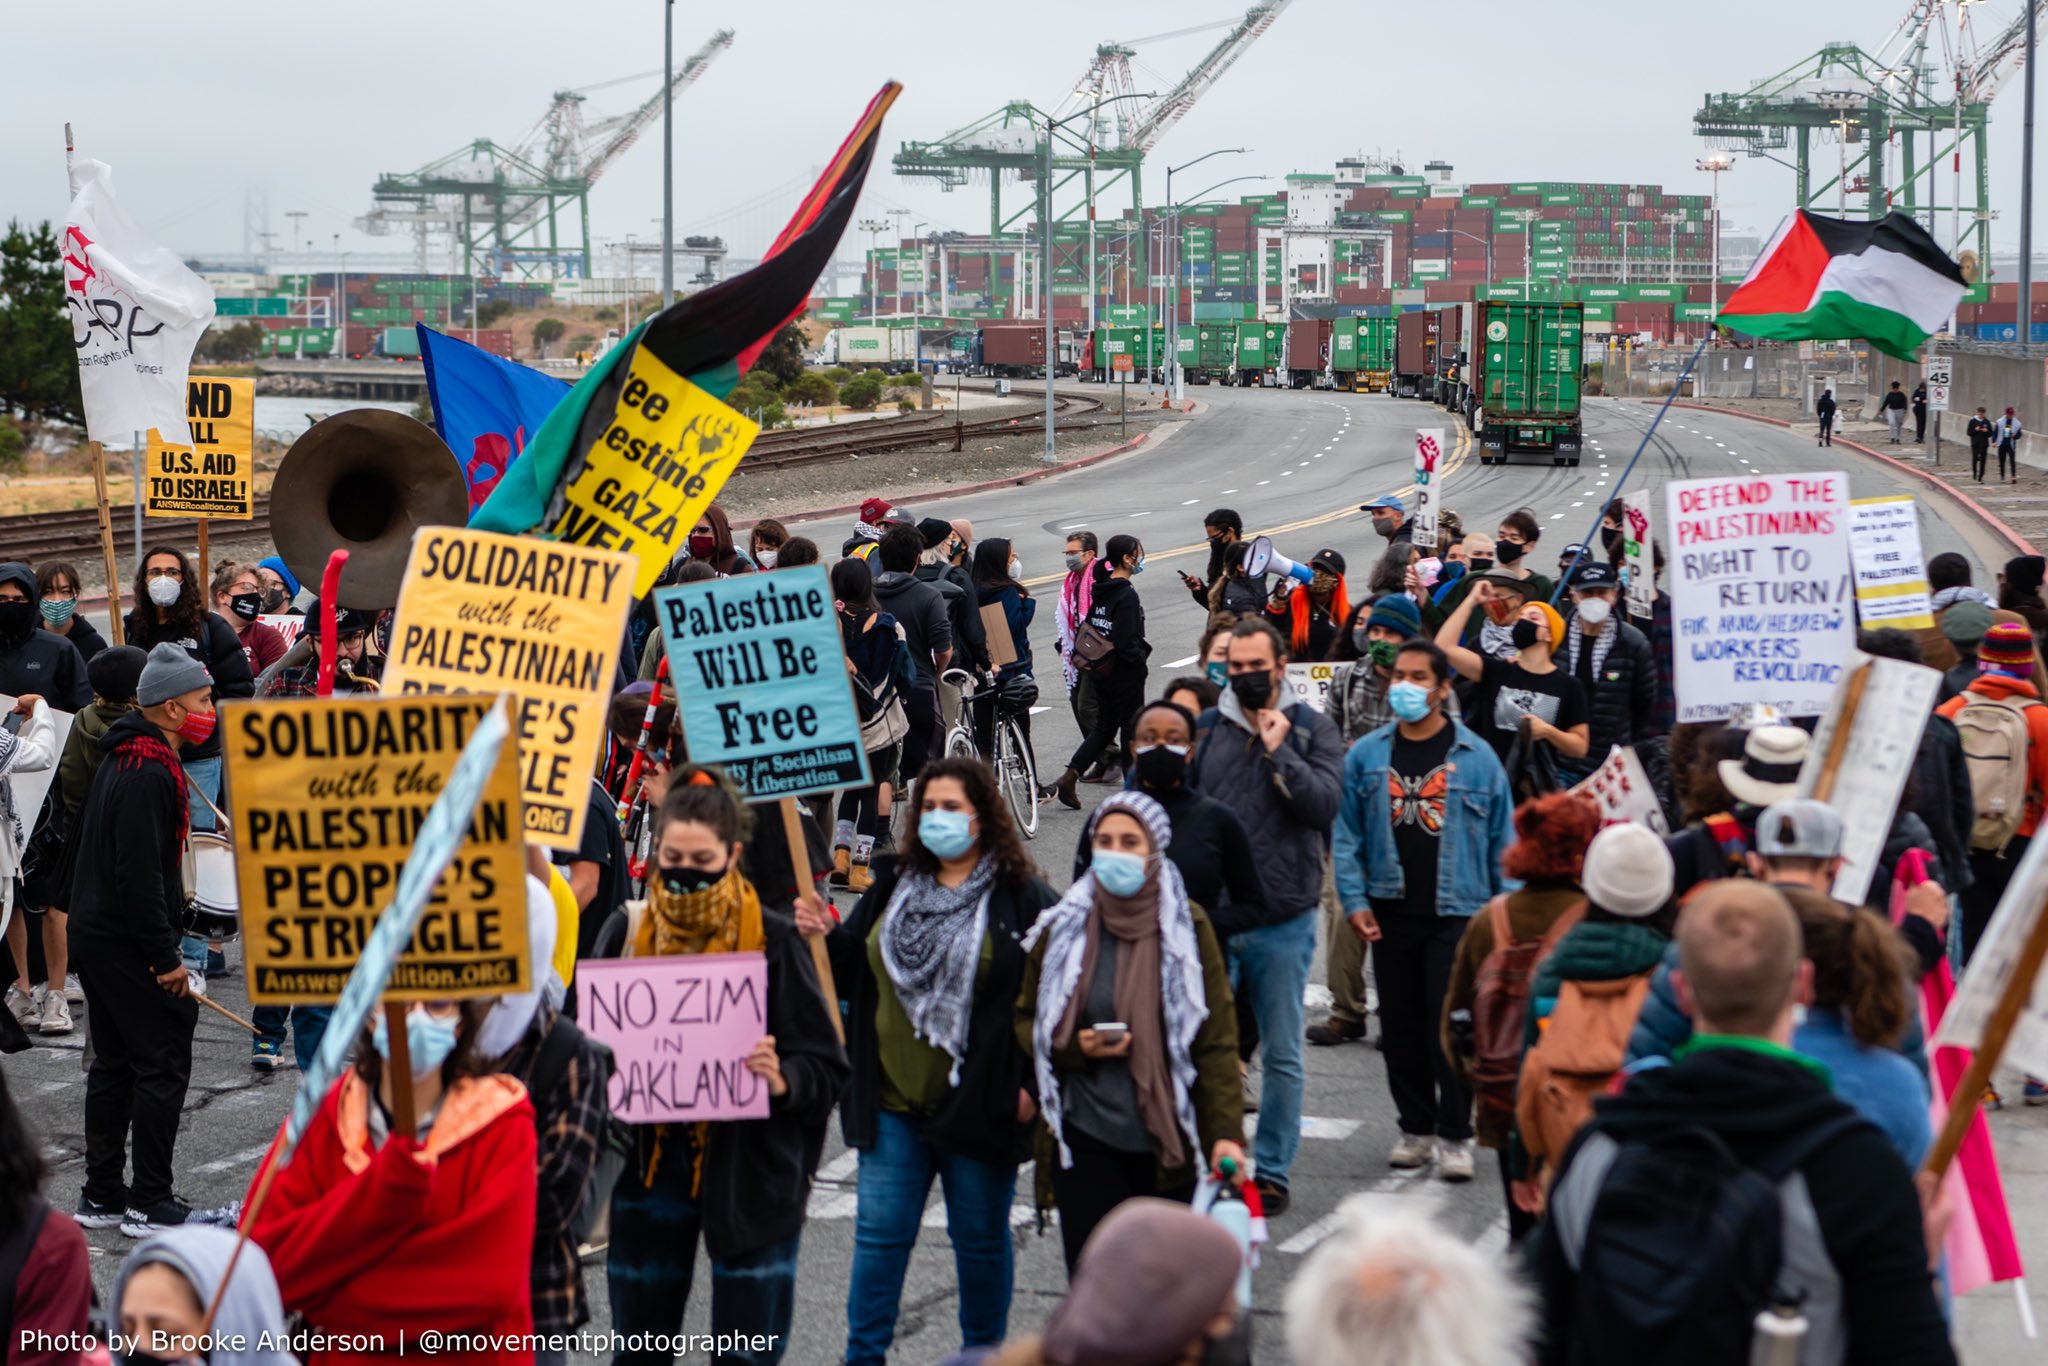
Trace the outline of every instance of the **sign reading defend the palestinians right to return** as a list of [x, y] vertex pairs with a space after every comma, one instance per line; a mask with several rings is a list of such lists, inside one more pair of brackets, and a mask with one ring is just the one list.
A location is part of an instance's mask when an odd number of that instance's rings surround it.
[[[235, 878], [253, 1005], [330, 1004], [337, 999], [383, 909], [390, 903], [422, 823], [466, 743], [492, 707], [488, 697], [386, 697], [226, 702], [221, 709], [225, 773], [234, 817]], [[504, 745], [460, 847], [440, 880], [384, 994], [400, 1001], [492, 996], [531, 988], [518, 749]]]
[[150, 517], [198, 517], [247, 520], [254, 516], [254, 379], [192, 378], [187, 384], [186, 418], [192, 441], [190, 446], [167, 444], [154, 428], [147, 433], [143, 512]]
[[1856, 627], [1848, 535], [1847, 474], [1835, 473], [1738, 475], [1672, 482], [1666, 489], [1677, 720], [1683, 723], [1717, 721], [1753, 704], [1768, 704], [1788, 718], [1824, 714], [1854, 646]]
[[656, 591], [655, 602], [691, 759], [698, 764], [720, 764], [753, 802], [868, 785], [868, 767], [827, 571], [820, 565], [672, 586]]

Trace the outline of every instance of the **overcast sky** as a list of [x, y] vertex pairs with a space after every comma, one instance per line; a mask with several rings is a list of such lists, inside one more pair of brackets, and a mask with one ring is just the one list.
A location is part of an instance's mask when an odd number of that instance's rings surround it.
[[[80, 153], [111, 163], [126, 207], [171, 246], [193, 255], [239, 254], [249, 195], [267, 197], [270, 228], [288, 249], [298, 209], [304, 242], [359, 251], [409, 249], [410, 238], [368, 239], [354, 228], [376, 174], [409, 171], [482, 137], [517, 144], [545, 111], [551, 92], [660, 68], [660, 0], [359, 0], [317, 5], [230, 0], [104, 0], [87, 7], [14, 2], [0, 31], [14, 59], [0, 88], [0, 219], [63, 217], [62, 122], [74, 122]], [[1458, 0], [1433, 7], [1346, 0], [1297, 0], [1156, 149], [1147, 201], [1162, 197], [1164, 165], [1225, 145], [1255, 149], [1187, 172], [1187, 181], [1329, 168], [1339, 156], [1362, 151], [1451, 160], [1460, 180], [1627, 180], [1704, 193], [1689, 117], [1705, 91], [1739, 90], [1837, 39], [1879, 48], [1906, 7], [1905, 0], [1721, 0], [1707, 8], [1601, 0]], [[1143, 6], [1039, 0], [1029, 6], [913, 0], [891, 6], [767, 0], [749, 6], [676, 4], [677, 61], [726, 24], [737, 40], [677, 103], [677, 230], [722, 232], [740, 252], [756, 252], [885, 76], [905, 82], [884, 141], [938, 137], [1015, 98], [1055, 104], [1084, 72], [1095, 45], [1229, 17], [1243, 0]], [[591, 194], [593, 239], [659, 238], [661, 143], [658, 119]], [[879, 168], [870, 179], [868, 214], [898, 207], [948, 228], [986, 229], [987, 190], [944, 192]], [[2021, 81], [2015, 76], [1996, 107], [1992, 134], [1996, 245], [2017, 243]], [[1791, 171], [1746, 158], [1723, 181], [1725, 223], [1768, 228], [1790, 205]], [[1139, 89], [1166, 89], [1221, 36], [1220, 29], [1140, 46]], [[653, 79], [592, 92], [592, 116], [620, 112], [655, 90]], [[1987, 33], [2018, 12], [2019, 0], [1991, 0], [1976, 12]]]

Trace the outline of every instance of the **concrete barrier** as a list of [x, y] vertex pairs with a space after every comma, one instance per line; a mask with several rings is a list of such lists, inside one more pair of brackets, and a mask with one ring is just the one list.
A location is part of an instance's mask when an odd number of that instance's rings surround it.
[[[2034, 432], [2034, 426], [2048, 428], [2048, 355], [2032, 357], [1977, 350], [1948, 351], [1953, 363], [1949, 411], [1942, 416], [1942, 440], [1945, 451], [1951, 445], [1967, 460], [1964, 426], [1980, 404], [1994, 423], [2010, 405], [2027, 431], [2019, 447], [2020, 462], [2030, 468], [2048, 469], [2048, 431]], [[1872, 394], [1882, 395], [1896, 379], [1908, 394], [1921, 382], [1923, 367], [1873, 353]], [[1934, 417], [1930, 414], [1929, 438], [1931, 442]]]

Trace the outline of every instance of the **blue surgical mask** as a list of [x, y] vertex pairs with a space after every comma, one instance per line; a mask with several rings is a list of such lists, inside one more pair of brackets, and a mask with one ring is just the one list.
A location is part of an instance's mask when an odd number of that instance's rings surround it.
[[1228, 686], [1228, 670], [1227, 661], [1210, 661], [1205, 666], [1205, 676], [1218, 687], [1222, 688]]
[[1405, 722], [1414, 723], [1426, 717], [1432, 709], [1429, 690], [1416, 683], [1404, 680], [1395, 682], [1389, 688], [1387, 694], [1388, 705], [1397, 718]]
[[1148, 872], [1149, 860], [1141, 856], [1099, 848], [1093, 851], [1091, 865], [1097, 884], [1105, 891], [1115, 896], [1128, 897], [1137, 894], [1143, 886]]
[[[407, 1013], [407, 1044], [412, 1076], [415, 1081], [422, 1080], [440, 1068], [453, 1051], [457, 1043], [459, 1018], [440, 1019], [428, 1012], [424, 1006], [415, 1005]], [[386, 1015], [379, 1012], [373, 1028], [373, 1041], [379, 1055], [389, 1060], [390, 1052]]]
[[972, 817], [964, 812], [936, 809], [923, 812], [919, 820], [918, 830], [920, 842], [932, 853], [942, 859], [958, 858], [973, 848], [975, 841], [972, 829]]
[[1142, 573], [1145, 566], [1145, 557], [1141, 554], [1134, 563], [1131, 572], [1134, 577]]

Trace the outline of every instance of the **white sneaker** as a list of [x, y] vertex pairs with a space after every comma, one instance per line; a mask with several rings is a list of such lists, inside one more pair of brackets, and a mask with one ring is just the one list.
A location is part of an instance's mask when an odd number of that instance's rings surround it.
[[68, 1006], [61, 991], [46, 993], [39, 1016], [39, 1032], [45, 1036], [69, 1034], [73, 1031], [74, 1025]]
[[1450, 1182], [1462, 1182], [1472, 1180], [1476, 1171], [1472, 1140], [1461, 1141], [1438, 1139], [1436, 1143], [1437, 1174], [1439, 1179]]
[[17, 986], [9, 985], [5, 993], [5, 1006], [24, 1028], [36, 1026], [40, 1015], [40, 1006], [35, 996], [21, 991]]
[[63, 994], [66, 1001], [71, 1004], [82, 1004], [85, 998], [79, 979], [75, 973], [67, 973], [65, 977]]
[[1413, 1135], [1404, 1133], [1391, 1150], [1388, 1160], [1390, 1166], [1406, 1169], [1420, 1168], [1428, 1163], [1434, 1150], [1432, 1137], [1425, 1135]]

